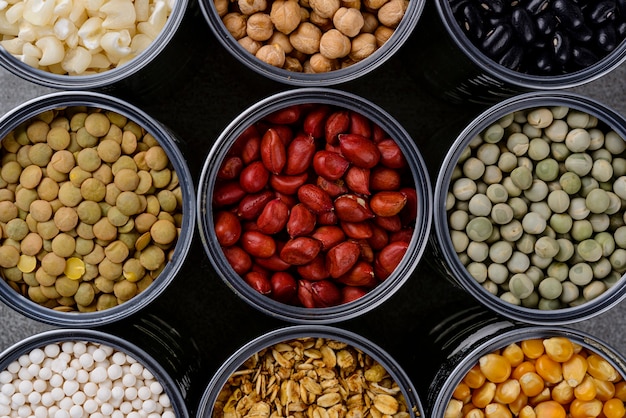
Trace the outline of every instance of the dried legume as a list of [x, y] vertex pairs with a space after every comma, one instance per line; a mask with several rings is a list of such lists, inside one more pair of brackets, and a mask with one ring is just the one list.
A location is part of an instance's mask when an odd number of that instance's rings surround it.
[[[104, 309], [131, 299], [148, 286], [161, 272], [176, 243], [182, 215], [182, 199], [177, 177], [164, 151], [152, 136], [122, 115], [94, 108], [72, 107], [50, 113], [33, 118], [9, 133], [1, 142], [3, 166], [0, 175], [7, 198], [0, 206], [3, 239], [0, 243], [0, 265], [3, 278], [19, 293], [44, 306], [62, 311], [91, 311]], [[135, 146], [123, 152], [120, 146], [124, 136], [132, 136]], [[41, 161], [43, 169], [34, 163], [42, 151], [48, 156], [48, 148], [34, 145], [48, 145], [55, 152]], [[78, 144], [80, 130], [87, 130], [92, 140]], [[166, 174], [168, 181], [157, 185], [158, 174]], [[71, 141], [49, 141], [51, 131], [55, 138], [66, 137]], [[26, 151], [32, 158], [20, 159]], [[147, 217], [152, 219], [149, 223], [138, 221]], [[140, 189], [141, 179], [147, 184]]]
[[106, 416], [116, 417], [121, 416], [133, 417], [157, 415], [163, 417], [171, 418], [175, 417], [169, 396], [150, 370], [140, 363], [132, 356], [104, 344], [84, 341], [66, 341], [35, 348], [12, 362], [0, 374], [0, 415], [5, 416], [63, 417]]
[[390, 276], [406, 252], [413, 233], [417, 214], [417, 190], [408, 164], [399, 146], [381, 129], [359, 113], [328, 105], [294, 105], [281, 110], [250, 126], [236, 141], [222, 163], [212, 196], [215, 231], [225, 256], [235, 272], [255, 290], [284, 303], [310, 308], [334, 306], [363, 295]]
[[[623, 261], [617, 261], [624, 249], [626, 232], [623, 201], [626, 179], [624, 175], [613, 170], [612, 160], [624, 158], [624, 140], [594, 117], [574, 109], [538, 107], [516, 112], [485, 128], [464, 151], [456, 166], [460, 174], [454, 177], [449, 188], [447, 211], [451, 229], [450, 234], [454, 247], [466, 267], [473, 261], [483, 263], [488, 271], [486, 280], [482, 270], [474, 266], [471, 271], [477, 273], [476, 279], [488, 291], [512, 303], [528, 307], [557, 309], [578, 305], [598, 296], [614, 284], [614, 277], [621, 277], [626, 271]], [[499, 184], [491, 184], [484, 174], [490, 166], [484, 161], [486, 145], [498, 147], [491, 153], [499, 155], [516, 155], [516, 161], [500, 171], [504, 177]], [[489, 247], [489, 257], [480, 261], [467, 251], [475, 243], [486, 243]], [[520, 277], [531, 267], [538, 267], [539, 276], [532, 282], [535, 289], [528, 295], [528, 282]], [[479, 165], [474, 160], [482, 161], [486, 168], [481, 176], [467, 177], [464, 168]], [[523, 133], [533, 131], [537, 138], [542, 138], [541, 152], [532, 153], [530, 144], [539, 144]], [[563, 145], [566, 151], [563, 157], [555, 153], [554, 145]], [[498, 141], [488, 135], [501, 128], [504, 133]], [[501, 157], [488, 155], [491, 164], [500, 164]], [[502, 241], [512, 246], [512, 254], [503, 251]], [[480, 193], [486, 188], [487, 195]]]
[[246, 360], [226, 382], [215, 402], [211, 417], [225, 417], [233, 414], [250, 415], [261, 413], [268, 416], [280, 414], [285, 416], [303, 414], [313, 416], [357, 415], [362, 416], [394, 416], [400, 418], [407, 418], [411, 415], [401, 389], [381, 364], [359, 349], [340, 341], [321, 338], [299, 338], [278, 343], [263, 349]]
[[564, 337], [553, 337], [531, 339], [513, 343], [501, 349], [481, 356], [479, 360], [467, 373], [458, 384], [448, 404], [444, 417], [448, 418], [463, 417], [528, 417], [545, 418], [603, 416], [610, 418], [620, 418], [626, 415], [624, 391], [626, 384], [621, 375], [605, 357]]

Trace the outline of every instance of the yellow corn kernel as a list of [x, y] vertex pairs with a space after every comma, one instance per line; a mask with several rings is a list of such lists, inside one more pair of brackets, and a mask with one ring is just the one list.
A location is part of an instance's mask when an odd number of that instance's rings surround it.
[[626, 381], [621, 381], [615, 384], [615, 397], [616, 397], [624, 402], [626, 402]]
[[543, 340], [545, 352], [553, 361], [557, 362], [562, 363], [570, 359], [574, 353], [574, 347], [572, 343], [568, 338], [564, 337], [552, 337]]
[[67, 277], [73, 280], [77, 280], [81, 278], [86, 271], [85, 267], [85, 263], [80, 258], [74, 257], [66, 259], [66, 263], [64, 273]]
[[499, 383], [503, 382], [509, 378], [511, 373], [511, 365], [506, 358], [498, 354], [491, 353], [483, 356], [479, 359], [480, 370], [486, 378], [488, 380], [495, 383]]
[[539, 395], [543, 391], [545, 384], [544, 380], [537, 373], [533, 372], [528, 372], [520, 377], [519, 381], [521, 389], [524, 394], [529, 397], [533, 397]]
[[501, 355], [508, 360], [512, 367], [516, 367], [523, 362], [525, 357], [523, 351], [519, 345], [515, 343], [513, 343], [503, 349]]
[[595, 417], [599, 416], [602, 411], [603, 406], [602, 402], [596, 399], [589, 401], [583, 401], [576, 399], [570, 404], [569, 411], [571, 418], [584, 418]]
[[484, 384], [486, 379], [484, 375], [481, 371], [479, 365], [474, 365], [468, 372], [462, 381], [469, 387], [472, 389], [475, 389], [480, 387]]
[[462, 418], [462, 414], [461, 412], [463, 405], [464, 404], [460, 401], [455, 399], [451, 399], [448, 404], [444, 413], [444, 418]]
[[484, 418], [485, 416], [484, 412], [480, 409], [476, 408], [473, 408], [467, 412], [468, 413], [464, 415], [464, 418]]
[[536, 418], [536, 414], [534, 410], [530, 405], [526, 405], [521, 409], [519, 413], [518, 418]]
[[579, 354], [574, 354], [571, 358], [562, 364], [562, 371], [564, 380], [571, 386], [574, 387], [578, 386], [582, 381], [586, 374], [587, 370], [587, 362], [586, 358]]
[[471, 396], [464, 405], [461, 412], [462, 412], [462, 416], [465, 417], [471, 410], [476, 409], [477, 409], [471, 402]]
[[488, 381], [484, 385], [479, 388], [474, 390], [472, 394], [471, 400], [472, 404], [478, 408], [484, 408], [493, 401], [494, 395], [495, 397], [496, 384]]
[[526, 357], [530, 359], [535, 359], [539, 357], [544, 354], [544, 350], [543, 341], [540, 339], [528, 339], [530, 340], [525, 340], [521, 342], [521, 347]]
[[519, 415], [522, 409], [527, 405], [528, 405], [528, 398], [525, 394], [520, 392], [520, 393], [516, 400], [509, 404], [509, 408], [514, 415]]
[[536, 418], [566, 418], [566, 411], [564, 407], [559, 403], [550, 399], [549, 401], [542, 402], [536, 405], [534, 409], [536, 414]]
[[496, 385], [496, 389], [494, 397], [495, 401], [502, 404], [509, 404], [516, 400], [521, 392], [520, 384], [518, 380], [513, 379], [509, 379], [505, 381]]
[[613, 366], [605, 359], [598, 355], [594, 354], [590, 354], [587, 358], [588, 367], [587, 372], [592, 376], [597, 379], [610, 381], [614, 382], [619, 380], [620, 376]]
[[596, 398], [596, 387], [592, 377], [588, 375], [583, 379], [580, 385], [574, 388], [574, 394], [577, 399], [584, 401], [589, 401]]
[[562, 368], [561, 364], [551, 359], [546, 353], [536, 359], [535, 363], [536, 373], [540, 375], [545, 381], [551, 384], [555, 384], [563, 380]]
[[592, 378], [595, 385], [596, 391], [596, 398], [604, 402], [605, 402], [615, 397], [616, 391], [614, 383], [593, 378]]
[[551, 389], [551, 393], [552, 399], [556, 401], [561, 404], [568, 404], [575, 398], [574, 393], [574, 389], [564, 380], [558, 384]]
[[551, 400], [551, 394], [550, 389], [549, 387], [545, 387], [541, 392], [541, 393], [533, 397], [529, 397], [529, 404], [533, 406], [545, 401]]
[[519, 380], [523, 374], [530, 372], [536, 372], [535, 367], [533, 362], [529, 361], [525, 361], [521, 363], [513, 370], [512, 375], [513, 378]]
[[457, 385], [452, 395], [454, 399], [456, 399], [460, 400], [464, 402], [471, 397], [471, 391], [469, 387], [466, 383], [462, 382]]
[[626, 413], [626, 409], [623, 401], [617, 398], [612, 398], [604, 403], [602, 410], [603, 414], [608, 418], [622, 418]]
[[512, 418], [512, 414], [508, 408], [504, 405], [497, 403], [491, 403], [485, 407], [485, 418]]

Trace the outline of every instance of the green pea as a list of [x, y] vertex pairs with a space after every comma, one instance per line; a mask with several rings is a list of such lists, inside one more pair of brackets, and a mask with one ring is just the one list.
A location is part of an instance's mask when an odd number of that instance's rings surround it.
[[610, 226], [610, 217], [606, 214], [592, 214], [588, 219], [592, 226], [594, 232], [601, 232], [607, 230]]
[[[608, 162], [610, 165], [610, 161], [611, 163], [613, 157], [611, 153], [607, 150], [604, 148], [600, 148], [602, 149], [597, 149], [591, 153], [591, 155], [595, 166], [595, 162], [600, 161]], [[593, 172], [593, 167], [592, 169], [592, 174]], [[611, 165], [611, 169], [612, 171], [612, 167]]]
[[455, 198], [459, 200], [466, 201], [470, 199], [476, 192], [476, 183], [472, 180], [468, 178], [462, 178], [455, 181], [452, 188], [452, 192]]
[[555, 257], [558, 253], [559, 249], [559, 245], [556, 239], [547, 236], [543, 236], [536, 240], [535, 247], [535, 253], [541, 257], [546, 258], [551, 258]]
[[491, 212], [492, 208], [492, 201], [484, 194], [480, 194], [476, 193], [469, 201], [468, 208], [470, 213], [475, 216], [489, 216]]
[[511, 293], [515, 296], [520, 299], [524, 299], [530, 296], [534, 290], [534, 285], [530, 278], [525, 274], [521, 273], [517, 273], [512, 276], [509, 281], [509, 289]]
[[525, 254], [519, 251], [514, 251], [507, 263], [507, 267], [511, 273], [523, 273], [529, 268], [530, 264], [530, 258]]
[[495, 263], [502, 264], [506, 263], [511, 257], [513, 253], [513, 246], [511, 243], [504, 241], [500, 241], [495, 243], [489, 248], [488, 253], [490, 260]]
[[509, 270], [506, 265], [494, 263], [488, 265], [487, 272], [487, 276], [489, 280], [493, 283], [500, 284], [504, 283], [509, 277]]
[[529, 142], [528, 156], [532, 159], [536, 161], [542, 161], [550, 155], [550, 147], [549, 143], [545, 140], [541, 138], [534, 138]]
[[623, 138], [618, 135], [615, 131], [610, 131], [606, 133], [604, 146], [608, 150], [613, 154], [616, 155], [622, 154], [626, 149], [626, 143]]
[[590, 212], [589, 208], [588, 208], [586, 203], [586, 199], [581, 197], [575, 197], [570, 200], [570, 205], [568, 209], [568, 215], [572, 217], [575, 220], [581, 220], [586, 219]]
[[553, 106], [549, 108], [552, 113], [554, 118], [555, 119], [565, 119], [568, 114], [570, 110], [570, 108], [566, 106]]
[[497, 203], [492, 207], [491, 214], [491, 219], [497, 224], [501, 225], [508, 224], [513, 218], [513, 211], [511, 207], [505, 203]]
[[502, 172], [510, 173], [513, 169], [517, 167], [517, 157], [512, 153], [507, 151], [500, 154], [498, 161], [498, 166]]
[[609, 196], [610, 201], [609, 206], [605, 212], [609, 215], [612, 215], [618, 213], [621, 209], [621, 199], [616, 194], [611, 191], [607, 191], [607, 195]]
[[612, 287], [618, 283], [621, 279], [622, 275], [615, 271], [611, 271], [603, 280], [603, 282], [607, 287], [607, 289]]
[[587, 285], [583, 290], [583, 296], [585, 300], [589, 301], [596, 298], [606, 291], [606, 285], [601, 281], [595, 281]]
[[527, 188], [524, 192], [524, 197], [533, 202], [538, 202], [543, 201], [548, 196], [549, 190], [547, 184], [543, 181], [539, 179], [534, 179], [532, 182], [531, 187]]
[[522, 190], [525, 190], [531, 187], [533, 182], [533, 176], [532, 172], [529, 168], [521, 166], [516, 168], [511, 172], [510, 177], [514, 184]]
[[482, 161], [475, 157], [469, 157], [463, 164], [462, 172], [464, 176], [473, 180], [477, 180], [484, 174], [485, 170], [485, 165]]
[[549, 222], [551, 227], [556, 233], [561, 234], [565, 234], [569, 232], [572, 228], [573, 222], [572, 218], [568, 214], [564, 214], [554, 213], [550, 218]]
[[547, 181], [552, 181], [558, 178], [560, 171], [559, 164], [555, 159], [551, 158], [547, 158], [542, 160], [537, 163], [535, 169], [535, 173], [540, 180]]
[[547, 108], [542, 107], [533, 110], [527, 114], [527, 119], [529, 124], [534, 127], [541, 129], [545, 128], [549, 126], [553, 123], [554, 116], [551, 110]]
[[552, 277], [547, 277], [541, 281], [538, 287], [539, 294], [543, 299], [553, 300], [558, 299], [562, 292], [562, 286], [561, 282], [557, 279]]
[[466, 268], [469, 274], [479, 283], [484, 283], [487, 278], [487, 267], [485, 264], [478, 262], [471, 262]]
[[552, 141], [556, 142], [560, 142], [564, 141], [566, 136], [569, 131], [569, 127], [565, 121], [561, 120], [554, 120], [549, 126], [544, 129], [544, 133], [546, 137]]
[[589, 238], [593, 235], [593, 228], [591, 224], [588, 220], [584, 219], [582, 220], [577, 220], [573, 222], [572, 228], [570, 232], [572, 238], [579, 242], [585, 240]]
[[593, 271], [590, 265], [586, 263], [577, 263], [570, 267], [569, 274], [569, 280], [573, 283], [579, 286], [584, 286], [591, 282], [593, 278]]
[[575, 128], [570, 131], [567, 135], [565, 139], [565, 144], [571, 151], [575, 153], [579, 153], [587, 150], [590, 144], [591, 140], [590, 134], [586, 129], [580, 128]]
[[529, 254], [533, 253], [536, 241], [537, 240], [535, 236], [531, 234], [524, 233], [516, 242], [516, 246], [517, 250], [525, 254]]
[[611, 233], [607, 232], [598, 232], [594, 237], [595, 241], [601, 245], [603, 252], [603, 256], [606, 257], [610, 256], [614, 252], [616, 243], [615, 242], [614, 237]]
[[522, 226], [524, 231], [531, 234], [541, 234], [545, 229], [547, 225], [546, 219], [539, 214], [535, 212], [529, 212], [523, 217], [522, 222]]
[[542, 269], [546, 269], [554, 260], [553, 258], [549, 257], [542, 257], [538, 255], [535, 253], [531, 254], [530, 253], [530, 258], [531, 264], [536, 266]]
[[565, 304], [569, 304], [573, 302], [578, 298], [580, 294], [579, 287], [573, 283], [569, 281], [562, 282], [562, 292], [560, 297], [560, 301]]
[[489, 165], [491, 166], [486, 166], [482, 179], [485, 183], [489, 185], [498, 184], [502, 181], [502, 173], [498, 167], [494, 165]]
[[551, 154], [554, 159], [561, 162], [565, 161], [567, 158], [571, 153], [571, 152], [564, 143], [554, 142], [551, 145]]
[[464, 230], [466, 226], [469, 221], [469, 214], [465, 211], [457, 210], [452, 212], [449, 216], [449, 224], [451, 229], [458, 230]]
[[499, 285], [490, 280], [486, 280], [485, 282], [480, 285], [489, 293], [495, 295], [496, 297], [499, 291]]
[[593, 273], [595, 279], [603, 279], [609, 275], [612, 271], [612, 267], [609, 259], [603, 257], [598, 261], [591, 264], [592, 269]]
[[487, 259], [488, 255], [489, 257], [490, 247], [484, 242], [479, 242], [473, 241], [468, 244], [466, 251], [467, 254], [470, 259], [475, 262], [481, 262]]
[[626, 158], [619, 157], [615, 157], [612, 161], [612, 167], [613, 175], [617, 177], [623, 176], [626, 175]]
[[521, 156], [526, 154], [528, 150], [529, 144], [529, 138], [525, 134], [521, 133], [514, 133], [507, 138], [506, 146], [508, 150], [517, 156]]
[[568, 113], [566, 119], [568, 125], [572, 128], [583, 128], [587, 127], [590, 121], [591, 117], [588, 113], [582, 111], [571, 109]]
[[502, 185], [510, 197], [516, 197], [521, 195], [522, 194], [522, 190], [514, 184], [510, 177], [505, 177], [502, 182]]
[[509, 197], [509, 193], [503, 185], [499, 184], [490, 184], [486, 192], [487, 196], [492, 203], [502, 203], [507, 201]]
[[577, 252], [583, 260], [590, 262], [594, 262], [599, 260], [602, 256], [602, 248], [599, 243], [592, 239], [587, 239], [580, 242], [577, 246]]
[[524, 232], [524, 227], [523, 229], [522, 223], [515, 219], [514, 219], [508, 224], [500, 227], [500, 233], [503, 239], [508, 240], [506, 241], [514, 242], [520, 238]]
[[508, 303], [518, 306], [521, 305], [521, 300], [515, 296], [512, 292], [508, 291], [506, 292], [505, 292], [500, 295], [500, 299], [505, 302]]
[[491, 221], [485, 217], [478, 217], [471, 219], [466, 228], [467, 235], [471, 240], [480, 242], [484, 241], [489, 238], [492, 232], [493, 228]]
[[516, 218], [520, 218], [524, 216], [528, 211], [528, 206], [525, 201], [521, 198], [517, 197], [512, 197], [514, 198], [509, 199], [507, 203], [512, 208], [514, 217]]
[[539, 296], [537, 292], [533, 291], [530, 296], [521, 300], [522, 306], [523, 306], [527, 308], [537, 308], [538, 306], [539, 300]]
[[570, 198], [568, 193], [563, 190], [554, 190], [549, 193], [547, 200], [547, 204], [552, 211], [560, 214], [566, 212], [569, 206], [570, 202]]
[[581, 178], [581, 189], [579, 193], [582, 197], [586, 197], [592, 190], [597, 189], [600, 187], [599, 183], [593, 177], [589, 176], [584, 176], [586, 177]]
[[585, 176], [590, 173], [593, 163], [591, 156], [586, 153], [573, 153], [565, 159], [565, 168], [569, 171], [574, 173], [581, 177]]
[[567, 264], [562, 262], [555, 261], [550, 264], [547, 268], [547, 274], [549, 277], [553, 277], [557, 279], [561, 282], [564, 282], [568, 278], [569, 272], [569, 268]]
[[537, 213], [543, 217], [544, 219], [549, 220], [552, 214], [552, 212], [547, 202], [543, 201], [539, 201], [537, 202], [533, 202], [531, 203], [529, 208], [531, 212], [533, 212]]
[[620, 273], [624, 273], [626, 270], [626, 250], [624, 249], [618, 248], [610, 255], [609, 259], [614, 270]]
[[504, 129], [501, 124], [496, 123], [491, 125], [483, 132], [482, 136], [485, 142], [492, 143], [496, 143], [500, 141], [503, 137], [504, 133]]
[[613, 184], [613, 192], [619, 197], [623, 200], [626, 200], [626, 176], [621, 176], [615, 180]]
[[613, 174], [613, 167], [611, 162], [601, 159], [599, 159], [594, 161], [591, 172], [591, 176], [595, 179], [600, 182], [608, 182], [612, 178]]
[[500, 147], [494, 143], [484, 143], [478, 147], [476, 153], [476, 157], [487, 166], [495, 165], [499, 159], [500, 153]]
[[587, 194], [585, 202], [587, 207], [591, 213], [596, 213], [596, 214], [605, 212], [608, 208], [610, 203], [610, 198], [606, 191], [598, 188], [592, 190]]
[[590, 128], [592, 129], [588, 129], [588, 130], [590, 137], [590, 141], [589, 150], [595, 150], [604, 149], [604, 135], [603, 131], [597, 128]]
[[445, 205], [446, 211], [448, 211], [452, 209], [455, 205], [455, 201], [456, 201], [455, 197], [452, 192], [448, 192], [446, 195]]
[[615, 243], [618, 247], [622, 248], [626, 248], [626, 226], [621, 226], [614, 231], [613, 235]]
[[571, 172], [567, 172], [562, 174], [559, 180], [559, 183], [564, 191], [570, 195], [578, 193], [582, 185], [581, 178], [575, 173]]

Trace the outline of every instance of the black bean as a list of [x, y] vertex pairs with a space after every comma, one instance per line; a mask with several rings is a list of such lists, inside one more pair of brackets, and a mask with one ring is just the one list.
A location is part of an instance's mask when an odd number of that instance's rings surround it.
[[576, 28], [583, 24], [584, 18], [581, 8], [577, 4], [572, 1], [568, 0], [555, 0], [551, 5], [551, 7], [559, 21], [567, 27], [570, 28]]
[[572, 48], [572, 53], [573, 61], [581, 68], [585, 68], [590, 66], [596, 63], [599, 59], [597, 55], [587, 48], [579, 46], [575, 46], [577, 47]]
[[590, 6], [589, 10], [587, 11], [587, 15], [593, 24], [601, 24], [612, 18], [616, 12], [616, 5], [615, 1], [609, 0], [604, 0]]
[[484, 36], [483, 20], [481, 16], [480, 12], [476, 6], [468, 2], [461, 10], [461, 19], [463, 23], [463, 28], [467, 35], [472, 39], [477, 40], [475, 41], [481, 40]]
[[622, 38], [626, 37], [626, 21], [619, 23], [616, 27], [616, 32], [619, 38], [620, 39], [624, 39]]
[[550, 74], [554, 72], [554, 65], [552, 56], [549, 52], [545, 51], [541, 51], [534, 60], [533, 64], [535, 68], [539, 73], [546, 74]]
[[460, 12], [462, 8], [463, 7], [470, 1], [468, 0], [451, 0], [449, 3], [453, 14], [456, 16], [459, 15]]
[[602, 51], [609, 52], [615, 49], [617, 45], [617, 35], [614, 26], [610, 25], [605, 25], [597, 29], [595, 36], [595, 40], [597, 45]]
[[529, 0], [528, 2], [524, 2], [524, 6], [531, 14], [536, 15], [542, 12], [543, 11], [547, 8], [549, 4], [549, 0]]
[[552, 35], [556, 29], [558, 22], [555, 17], [553, 12], [550, 10], [546, 10], [546, 11], [536, 16], [535, 25], [538, 33], [542, 35], [547, 36]]
[[616, 5], [619, 12], [623, 18], [626, 18], [626, 0], [616, 0]]
[[507, 50], [498, 61], [499, 64], [515, 71], [519, 71], [522, 62], [524, 58], [524, 49], [519, 46], [513, 46]]
[[503, 0], [480, 0], [481, 6], [484, 9], [492, 13], [498, 14], [502, 13], [505, 9], [505, 4]]
[[553, 46], [554, 56], [556, 61], [561, 64], [566, 64], [570, 60], [572, 48], [570, 38], [566, 35], [560, 31], [557, 31], [553, 38]]
[[577, 41], [582, 43], [586, 43], [590, 42], [593, 38], [594, 34], [593, 30], [586, 25], [582, 25], [574, 30], [568, 30], [567, 32], [569, 36]]
[[496, 27], [486, 35], [481, 45], [482, 51], [487, 55], [493, 58], [499, 58], [510, 45], [512, 41], [513, 35], [512, 28], [507, 24], [501, 24]]
[[513, 11], [511, 15], [511, 23], [514, 30], [519, 39], [526, 43], [531, 43], [535, 38], [535, 28], [531, 17], [527, 11], [520, 7], [516, 7]]

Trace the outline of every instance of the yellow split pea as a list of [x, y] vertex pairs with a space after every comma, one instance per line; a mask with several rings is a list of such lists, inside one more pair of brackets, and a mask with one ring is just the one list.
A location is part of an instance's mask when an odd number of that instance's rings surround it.
[[38, 304], [57, 310], [86, 312], [107, 309], [131, 299], [150, 285], [158, 276], [171, 256], [178, 238], [182, 216], [182, 197], [178, 178], [164, 150], [154, 138], [136, 123], [117, 113], [100, 109], [77, 106], [45, 112], [13, 130], [0, 143], [0, 263], [1, 276], [15, 289]]

